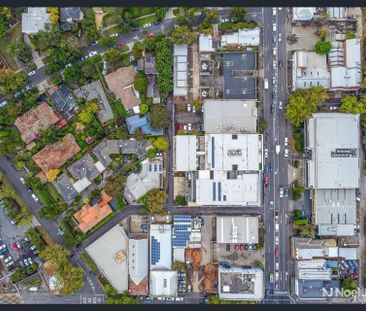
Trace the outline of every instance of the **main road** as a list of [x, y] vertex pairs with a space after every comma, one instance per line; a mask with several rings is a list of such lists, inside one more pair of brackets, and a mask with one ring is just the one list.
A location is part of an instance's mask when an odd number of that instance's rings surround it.
[[[264, 117], [268, 123], [268, 128], [264, 133], [265, 146], [268, 150], [268, 159], [267, 157], [264, 175], [269, 178], [269, 185], [265, 187], [264, 194], [264, 221], [266, 230], [265, 241], [265, 285], [267, 298], [273, 297], [274, 300], [278, 299], [279, 295], [287, 296], [289, 292], [289, 256], [288, 215], [288, 201], [287, 197], [279, 198], [280, 187], [287, 187], [288, 181], [288, 159], [284, 157], [284, 149], [289, 147], [284, 147], [284, 140], [287, 135], [287, 123], [284, 117], [284, 109], [279, 109], [278, 103], [282, 101], [284, 108], [287, 94], [287, 63], [286, 40], [286, 9], [277, 9], [275, 15], [272, 8], [263, 8], [263, 55], [264, 79], [268, 79], [268, 89], [263, 93]], [[280, 152], [276, 154], [276, 145], [280, 146]], [[278, 218], [274, 216], [276, 211], [278, 212]], [[273, 275], [273, 280], [269, 279], [271, 274]], [[271, 108], [272, 104], [274, 107], [273, 111]]]

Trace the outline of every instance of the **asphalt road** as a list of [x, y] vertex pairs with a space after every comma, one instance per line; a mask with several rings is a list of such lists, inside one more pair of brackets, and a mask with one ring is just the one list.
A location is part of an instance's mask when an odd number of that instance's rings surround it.
[[[278, 102], [281, 101], [285, 104], [287, 92], [287, 79], [286, 22], [286, 9], [278, 10], [274, 17], [272, 8], [263, 8], [263, 52], [264, 78], [269, 80], [269, 89], [264, 91], [264, 117], [268, 122], [268, 128], [265, 132], [265, 145], [268, 150], [268, 157], [267, 162], [272, 164], [273, 170], [264, 174], [269, 177], [270, 185], [264, 189], [264, 222], [267, 229], [265, 239], [265, 287], [271, 293], [287, 295], [289, 290], [289, 249], [288, 226], [288, 198], [279, 198], [279, 190], [281, 186], [287, 186], [288, 159], [284, 158], [284, 138], [288, 136], [288, 128], [287, 123], [284, 117], [284, 109], [278, 109]], [[275, 210], [278, 210], [279, 214], [278, 221], [279, 227], [276, 231], [275, 222]], [[271, 284], [269, 276], [272, 272], [275, 282]], [[276, 107], [273, 115], [271, 112], [271, 106], [273, 102]], [[276, 155], [276, 145], [280, 145], [280, 153]], [[273, 31], [273, 23], [276, 23], [277, 27], [276, 31]], [[278, 248], [279, 256], [275, 256], [275, 249]], [[278, 235], [279, 242], [276, 245], [275, 238]], [[279, 62], [282, 62], [282, 69], [279, 68]], [[282, 40], [279, 42], [279, 34], [281, 34]], [[273, 37], [277, 38], [275, 44]], [[273, 51], [276, 48], [276, 56]], [[276, 269], [276, 261], [279, 265]], [[273, 204], [269, 204], [272, 200]]]

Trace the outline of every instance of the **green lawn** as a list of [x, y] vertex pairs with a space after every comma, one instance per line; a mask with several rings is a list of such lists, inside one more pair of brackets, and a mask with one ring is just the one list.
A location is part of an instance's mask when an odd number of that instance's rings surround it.
[[19, 69], [10, 51], [12, 45], [18, 41], [20, 41], [22, 36], [21, 29], [21, 23], [18, 23], [12, 30], [12, 31], [7, 34], [4, 38], [0, 39], [0, 52], [9, 66], [11, 67], [11, 69], [15, 70]]
[[103, 17], [103, 26], [106, 27], [110, 26], [111, 25], [116, 24], [119, 18], [120, 15], [121, 17], [121, 10], [115, 9], [114, 11], [108, 14]]
[[91, 270], [95, 273], [96, 273], [98, 269], [96, 265], [90, 256], [84, 251], [82, 254], [83, 259]]
[[138, 26], [142, 26], [147, 23], [153, 23], [157, 21], [155, 20], [157, 20], [155, 15], [151, 16], [149, 16], [139, 19], [137, 19], [135, 20]]
[[127, 112], [119, 99], [111, 104], [113, 112], [116, 118], [120, 117], [121, 116], [126, 117], [128, 116], [128, 112]]
[[133, 8], [129, 8], [131, 15], [131, 17], [135, 18], [138, 17], [154, 13], [156, 9], [157, 8], [151, 7], [131, 7]]
[[111, 28], [106, 30], [104, 33], [105, 36], [108, 36], [114, 33], [118, 33], [120, 32], [120, 28], [119, 26], [115, 26]]

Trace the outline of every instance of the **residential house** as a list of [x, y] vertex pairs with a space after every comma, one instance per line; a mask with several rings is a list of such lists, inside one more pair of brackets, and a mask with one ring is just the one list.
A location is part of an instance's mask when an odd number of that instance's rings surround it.
[[79, 107], [74, 96], [70, 93], [66, 85], [62, 84], [61, 86], [49, 90], [50, 95], [53, 102], [56, 106], [59, 111], [64, 115], [67, 120], [71, 119], [75, 114]]
[[55, 187], [58, 191], [68, 206], [70, 206], [79, 194], [76, 190], [73, 185], [74, 183], [73, 179], [66, 174], [67, 173], [62, 173], [53, 183]]
[[50, 14], [47, 13], [47, 8], [45, 7], [28, 7], [26, 13], [22, 13], [22, 33], [28, 34], [29, 35], [36, 34], [40, 31], [41, 31], [45, 30], [46, 24], [50, 24]]
[[82, 98], [88, 101], [97, 100], [101, 109], [98, 112], [98, 117], [99, 121], [103, 124], [113, 119], [114, 115], [113, 116], [113, 111], [110, 105], [106, 95], [100, 79], [89, 84], [85, 85], [78, 89], [73, 92], [76, 98]]
[[129, 291], [130, 295], [135, 295], [144, 296], [148, 295], [148, 264], [149, 258], [148, 253], [149, 251], [147, 235], [139, 233], [140, 234], [130, 234], [128, 242], [128, 259], [129, 281]]
[[69, 30], [75, 26], [80, 22], [82, 21], [83, 17], [83, 13], [80, 7], [61, 7], [60, 10], [60, 17], [61, 27], [65, 30]]
[[221, 37], [221, 47], [240, 46], [258, 46], [260, 43], [260, 30], [259, 28], [255, 28], [253, 29], [241, 29], [231, 34], [223, 35]]
[[210, 35], [207, 36], [203, 34], [200, 34], [199, 39], [199, 52], [202, 53], [211, 53], [215, 51], [215, 49], [213, 41], [213, 37]]
[[158, 73], [156, 65], [156, 59], [154, 54], [150, 53], [146, 53], [144, 59], [144, 70], [148, 81], [147, 92], [147, 97], [151, 98], [153, 99], [153, 103], [160, 103], [160, 97], [157, 84], [157, 75]]
[[138, 115], [134, 115], [126, 118], [126, 122], [128, 130], [130, 134], [134, 134], [135, 133], [137, 129], [141, 129], [142, 133], [147, 135], [160, 136], [164, 134], [163, 129], [159, 130], [156, 130], [151, 127], [149, 122], [149, 118], [148, 114], [142, 117]]
[[78, 224], [79, 229], [84, 233], [88, 232], [90, 230], [109, 215], [112, 214], [113, 210], [108, 203], [112, 200], [112, 197], [108, 196], [104, 191], [100, 194], [102, 201], [91, 206], [89, 203], [82, 206], [82, 208], [73, 215]]
[[139, 94], [134, 88], [134, 83], [136, 75], [137, 74], [135, 69], [132, 65], [127, 67], [122, 67], [111, 73], [105, 76], [105, 79], [109, 89], [115, 95], [117, 99], [120, 99], [122, 103], [126, 110], [130, 111], [134, 109], [135, 107], [139, 106], [141, 102]]
[[31, 142], [39, 137], [40, 131], [48, 129], [51, 126], [59, 121], [59, 119], [52, 108], [46, 103], [42, 103], [35, 108], [31, 109], [26, 112], [21, 116], [17, 118], [14, 124], [20, 132], [22, 140], [27, 144], [31, 143]]

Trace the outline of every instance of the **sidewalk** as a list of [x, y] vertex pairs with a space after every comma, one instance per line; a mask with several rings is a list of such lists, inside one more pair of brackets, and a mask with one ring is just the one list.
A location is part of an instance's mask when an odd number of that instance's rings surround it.
[[44, 64], [41, 58], [37, 52], [32, 48], [30, 40], [28, 35], [26, 34], [24, 34], [24, 39], [25, 43], [31, 47], [32, 49], [32, 56], [33, 60], [37, 67], [37, 69], [39, 69], [44, 66]]

